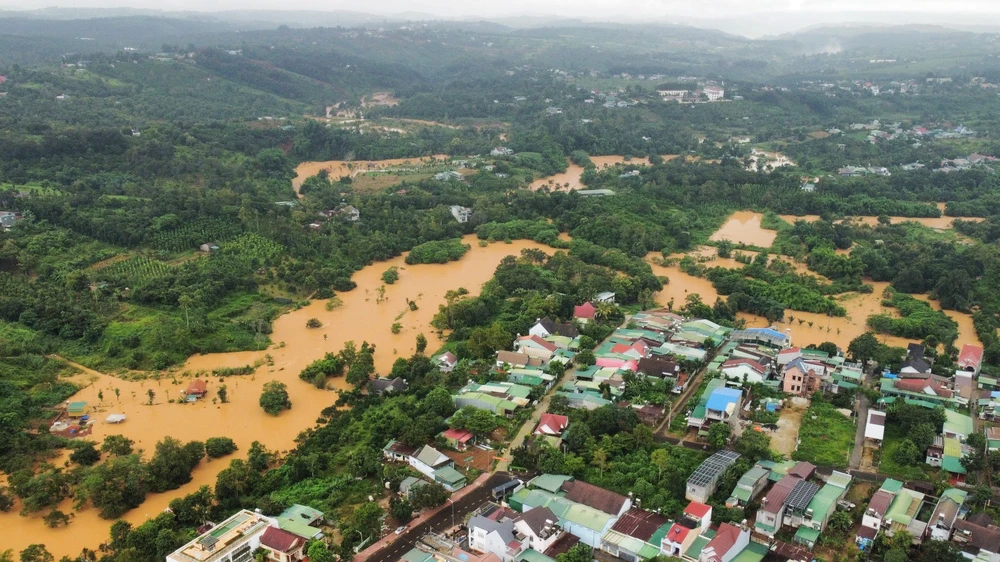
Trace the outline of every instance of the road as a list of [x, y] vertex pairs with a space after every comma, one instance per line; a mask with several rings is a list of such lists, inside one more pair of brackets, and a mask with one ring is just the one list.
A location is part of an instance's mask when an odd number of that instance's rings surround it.
[[508, 470], [510, 458], [510, 450], [521, 445], [526, 437], [534, 430], [540, 420], [541, 415], [547, 412], [551, 398], [554, 394], [561, 381], [555, 381], [552, 386], [538, 402], [532, 413], [530, 418], [525, 422], [509, 444], [507, 454], [503, 456], [503, 459], [498, 461], [494, 469], [494, 473]]
[[414, 525], [400, 535], [389, 535], [390, 541], [378, 550], [362, 552], [354, 558], [354, 562], [397, 562], [408, 551], [414, 547], [419, 539], [429, 532], [440, 533], [463, 521], [465, 517], [492, 500], [492, 488], [512, 480], [512, 476], [504, 472], [496, 472], [483, 483], [453, 503], [447, 502], [425, 521]]
[[849, 468], [854, 469], [859, 469], [861, 464], [864, 449], [865, 431], [870, 403], [868, 399], [864, 394], [859, 392], [858, 397], [856, 424], [856, 433], [854, 447], [852, 451], [849, 463]]

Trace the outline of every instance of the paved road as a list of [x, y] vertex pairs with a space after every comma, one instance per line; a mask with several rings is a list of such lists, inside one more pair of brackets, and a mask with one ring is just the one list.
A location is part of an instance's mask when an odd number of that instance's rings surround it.
[[414, 547], [419, 539], [429, 532], [442, 532], [463, 521], [465, 517], [492, 500], [492, 488], [510, 481], [513, 477], [505, 472], [498, 472], [491, 476], [477, 487], [453, 503], [447, 502], [424, 522], [412, 526], [399, 536], [391, 535], [395, 540], [385, 545], [379, 550], [372, 552], [364, 551], [354, 558], [354, 562], [396, 562], [408, 551]]
[[499, 472], [508, 470], [511, 456], [510, 450], [520, 446], [524, 440], [535, 428], [540, 420], [541, 415], [547, 412], [551, 398], [559, 386], [561, 381], [556, 381], [546, 394], [539, 400], [530, 417], [522, 426], [516, 435], [510, 442], [507, 452], [503, 457], [503, 459], [498, 461], [493, 472]]

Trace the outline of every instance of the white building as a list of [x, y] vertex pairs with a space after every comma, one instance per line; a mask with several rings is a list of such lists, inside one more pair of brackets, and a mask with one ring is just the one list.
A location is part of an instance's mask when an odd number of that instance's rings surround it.
[[269, 527], [278, 527], [277, 522], [260, 514], [246, 510], [242, 510], [183, 546], [166, 557], [166, 562], [250, 562], [253, 558], [253, 552], [261, 546], [261, 537]]

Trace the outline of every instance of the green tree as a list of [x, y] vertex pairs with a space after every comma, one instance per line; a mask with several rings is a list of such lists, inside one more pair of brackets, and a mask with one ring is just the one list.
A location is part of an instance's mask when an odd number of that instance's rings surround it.
[[277, 416], [281, 411], [291, 409], [291, 404], [288, 394], [286, 385], [279, 381], [270, 381], [264, 384], [262, 393], [259, 400], [259, 405], [263, 408], [266, 413]]
[[152, 405], [155, 397], [155, 392], [152, 388], [148, 388], [147, 391], [148, 401], [148, 405]]
[[707, 439], [709, 446], [715, 449], [720, 449], [725, 447], [728, 441], [730, 430], [729, 424], [723, 423], [716, 423], [709, 427], [709, 433]]
[[93, 442], [86, 442], [78, 444], [81, 445], [77, 447], [70, 456], [71, 461], [84, 466], [91, 466], [100, 460], [100, 453]]
[[214, 499], [212, 490], [208, 485], [203, 485], [198, 490], [187, 495], [182, 498], [176, 498], [172, 500], [169, 505], [171, 511], [179, 523], [185, 526], [192, 527], [198, 527], [205, 523], [209, 518], [214, 503]]
[[156, 444], [153, 455], [148, 464], [147, 468], [150, 481], [150, 489], [155, 492], [161, 492], [178, 488], [191, 480], [191, 472], [205, 455], [205, 447], [203, 443], [198, 441], [192, 441], [184, 445], [178, 440], [170, 437], [166, 437]]
[[237, 446], [231, 438], [225, 437], [211, 437], [206, 440], [205, 445], [205, 452], [209, 458], [217, 458], [231, 454], [237, 450]]
[[582, 543], [579, 543], [570, 548], [569, 550], [564, 553], [557, 555], [556, 562], [593, 562], [592, 548]]
[[101, 447], [101, 451], [118, 457], [131, 454], [133, 450], [134, 441], [122, 435], [114, 434], [105, 437]]
[[307, 555], [310, 561], [311, 562], [335, 562], [336, 558], [334, 554], [322, 540], [315, 540], [310, 542], [307, 551]]
[[110, 459], [92, 468], [82, 482], [78, 494], [83, 498], [88, 499], [93, 506], [98, 509], [101, 517], [107, 519], [115, 519], [144, 502], [150, 480], [147, 468], [135, 454]]
[[397, 521], [401, 523], [406, 523], [412, 519], [413, 507], [407, 500], [394, 497], [390, 499], [390, 515]]
[[596, 364], [596, 358], [592, 350], [584, 349], [578, 353], [575, 358], [575, 362], [580, 365], [587, 367], [591, 366]]
[[54, 562], [54, 556], [47, 551], [44, 544], [32, 544], [20, 552], [20, 562]]
[[411, 495], [410, 502], [415, 509], [435, 508], [441, 505], [448, 499], [448, 494], [444, 487], [437, 483], [430, 483], [418, 486], [412, 490]]
[[879, 346], [879, 343], [873, 334], [869, 332], [865, 333], [853, 339], [848, 346], [848, 352], [852, 360], [866, 364], [873, 358]]
[[221, 384], [218, 389], [217, 392], [220, 402], [224, 404], [228, 402], [228, 392], [226, 384]]
[[398, 268], [395, 266], [393, 266], [384, 271], [381, 277], [384, 283], [390, 285], [394, 284], [399, 278]]
[[904, 439], [899, 444], [893, 454], [893, 460], [897, 463], [904, 466], [919, 464], [923, 456], [915, 444], [910, 439]]
[[492, 357], [500, 350], [506, 349], [511, 345], [512, 337], [499, 323], [494, 323], [489, 328], [480, 327], [474, 328], [470, 334], [467, 344], [468, 351], [474, 358], [484, 359]]
[[963, 562], [965, 559], [960, 550], [954, 542], [928, 539], [922, 542], [916, 558], [917, 562]]
[[418, 333], [416, 337], [416, 353], [423, 354], [425, 351], [428, 343], [427, 339], [423, 333]]
[[733, 448], [743, 456], [754, 461], [764, 459], [770, 460], [771, 456], [770, 445], [771, 438], [762, 432], [752, 431], [744, 431], [739, 438], [734, 441]]

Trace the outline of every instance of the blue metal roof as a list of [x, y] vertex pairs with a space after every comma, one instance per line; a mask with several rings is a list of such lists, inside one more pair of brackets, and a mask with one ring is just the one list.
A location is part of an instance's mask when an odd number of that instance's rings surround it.
[[742, 395], [742, 391], [738, 389], [728, 388], [720, 388], [712, 392], [705, 407], [711, 410], [723, 411], [729, 404], [738, 402]]
[[768, 328], [749, 328], [745, 331], [759, 333], [775, 338], [789, 339], [789, 336], [781, 332]]

